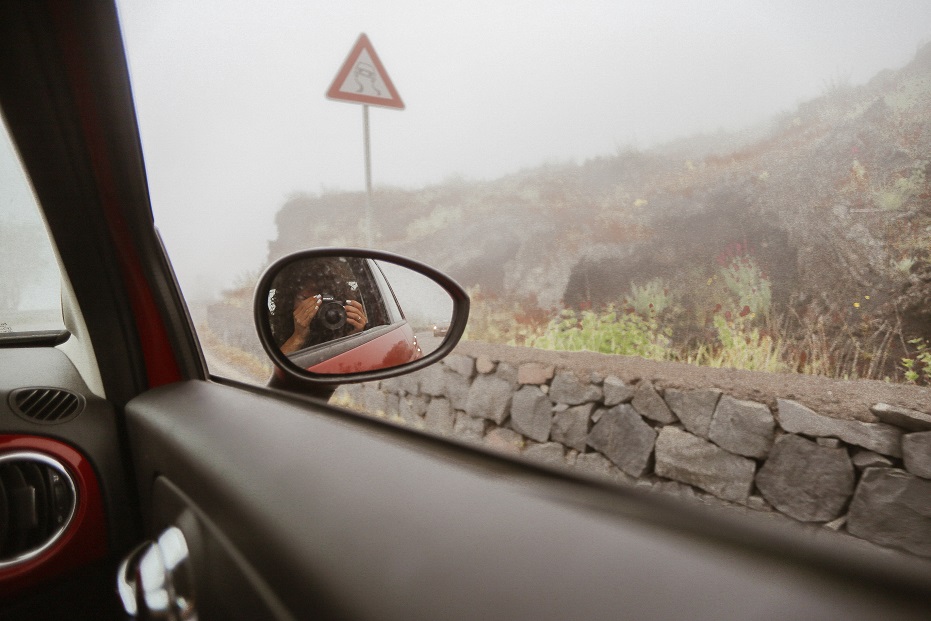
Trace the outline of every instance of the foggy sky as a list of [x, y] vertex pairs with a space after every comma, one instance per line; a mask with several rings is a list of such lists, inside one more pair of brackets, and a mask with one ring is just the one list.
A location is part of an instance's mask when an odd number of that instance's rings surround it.
[[490, 179], [549, 161], [581, 161], [631, 146], [642, 148], [701, 132], [736, 130], [772, 117], [824, 92], [831, 82], [863, 83], [884, 68], [901, 68], [931, 36], [931, 3], [926, 0], [639, 1], [339, 2], [210, 2], [187, 0], [124, 0], [119, 2], [155, 216], [188, 298], [213, 294], [265, 260], [268, 240], [275, 236], [273, 216], [291, 193], [364, 189], [362, 150], [362, 106], [325, 100], [324, 94], [360, 33], [366, 32], [405, 103], [406, 111], [371, 108], [373, 183], [417, 188], [458, 175], [470, 179]]

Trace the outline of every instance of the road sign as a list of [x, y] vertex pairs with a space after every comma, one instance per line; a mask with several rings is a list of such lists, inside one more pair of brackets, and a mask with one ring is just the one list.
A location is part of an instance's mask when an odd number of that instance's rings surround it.
[[379, 59], [367, 36], [363, 32], [357, 41], [327, 92], [327, 97], [335, 100], [400, 109], [404, 109], [404, 104]]

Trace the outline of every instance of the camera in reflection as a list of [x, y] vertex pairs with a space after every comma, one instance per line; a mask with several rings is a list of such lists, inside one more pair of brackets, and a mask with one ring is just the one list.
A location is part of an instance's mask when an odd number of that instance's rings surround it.
[[335, 296], [331, 294], [325, 293], [321, 295], [321, 305], [316, 315], [315, 320], [323, 327], [331, 331], [335, 331], [341, 328], [346, 324], [347, 318], [345, 309], [341, 300], [337, 300]]

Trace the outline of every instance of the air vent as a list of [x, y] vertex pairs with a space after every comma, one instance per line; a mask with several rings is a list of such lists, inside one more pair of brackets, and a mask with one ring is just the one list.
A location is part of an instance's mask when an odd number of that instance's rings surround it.
[[49, 424], [63, 423], [76, 417], [83, 410], [85, 402], [83, 397], [59, 388], [37, 387], [18, 389], [12, 392], [10, 398], [10, 405], [15, 412], [22, 417], [32, 421]]
[[0, 568], [16, 565], [35, 557], [50, 547], [65, 532], [75, 513], [77, 498], [74, 482], [67, 470], [56, 460], [39, 453], [24, 451], [0, 454]]

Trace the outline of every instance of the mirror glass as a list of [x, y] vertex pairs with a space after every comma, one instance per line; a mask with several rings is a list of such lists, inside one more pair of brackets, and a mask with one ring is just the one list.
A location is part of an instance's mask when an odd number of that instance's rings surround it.
[[453, 313], [453, 300], [448, 292], [430, 277], [388, 261], [357, 257], [319, 256], [297, 260], [283, 266], [273, 277], [267, 294], [267, 319], [274, 344], [299, 368], [321, 374], [345, 374], [387, 369], [413, 362], [437, 349], [447, 336]]

